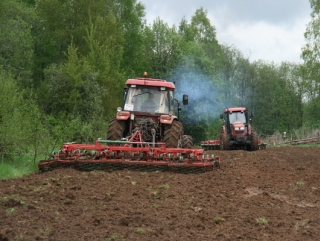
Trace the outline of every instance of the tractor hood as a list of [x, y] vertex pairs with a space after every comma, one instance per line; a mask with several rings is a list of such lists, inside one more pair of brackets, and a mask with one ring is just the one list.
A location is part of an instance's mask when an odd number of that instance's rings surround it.
[[236, 122], [232, 124], [231, 125], [231, 130], [233, 135], [236, 136], [244, 136], [246, 133], [246, 127], [244, 123]]

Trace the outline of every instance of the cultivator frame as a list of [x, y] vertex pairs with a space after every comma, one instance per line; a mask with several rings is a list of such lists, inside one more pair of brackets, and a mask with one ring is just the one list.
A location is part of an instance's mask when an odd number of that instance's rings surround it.
[[204, 149], [166, 148], [165, 143], [157, 143], [143, 142], [139, 131], [132, 136], [130, 140], [122, 140], [118, 141], [104, 140], [99, 139], [93, 144], [87, 144], [65, 143], [57, 153], [53, 153], [50, 159], [46, 160], [41, 160], [38, 165], [40, 171], [47, 171], [63, 167], [70, 167], [84, 171], [101, 170], [111, 171], [124, 169], [146, 171], [165, 171], [185, 173], [198, 173], [211, 171], [215, 168], [220, 168], [220, 157], [213, 155], [204, 155]]

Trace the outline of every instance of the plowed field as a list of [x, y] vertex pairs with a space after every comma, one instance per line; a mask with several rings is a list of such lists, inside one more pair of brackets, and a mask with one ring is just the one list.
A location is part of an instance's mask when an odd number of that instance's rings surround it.
[[86, 240], [90, 241], [123, 240], [232, 240], [319, 240], [320, 234], [320, 148], [313, 147], [307, 148], [292, 147], [270, 148], [254, 152], [238, 151], [209, 151], [221, 157], [221, 169], [201, 174], [179, 174], [175, 173], [126, 171], [105, 172], [101, 171], [83, 172], [72, 169], [60, 169], [44, 173], [38, 173], [17, 179], [0, 181], [0, 241], [10, 240]]

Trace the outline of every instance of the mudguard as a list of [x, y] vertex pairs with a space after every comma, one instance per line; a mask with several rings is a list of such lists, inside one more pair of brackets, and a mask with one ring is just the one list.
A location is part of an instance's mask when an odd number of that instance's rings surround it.
[[173, 121], [177, 119], [177, 117], [172, 115], [161, 115], [160, 118], [160, 123], [165, 124], [172, 124]]

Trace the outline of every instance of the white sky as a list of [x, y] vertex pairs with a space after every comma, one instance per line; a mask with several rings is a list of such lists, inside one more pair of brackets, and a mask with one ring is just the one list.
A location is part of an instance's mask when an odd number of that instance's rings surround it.
[[300, 63], [304, 62], [300, 59], [301, 49], [305, 43], [304, 34], [307, 25], [311, 20], [311, 9], [309, 0], [137, 0], [145, 5], [147, 24], [152, 24], [154, 19], [158, 17], [172, 27], [174, 23], [177, 27], [184, 16], [189, 23], [197, 8], [203, 7], [207, 11], [207, 15], [210, 20], [212, 25], [216, 27], [217, 38], [220, 44], [233, 45], [243, 53], [244, 57], [250, 57], [250, 61], [254, 61], [260, 59], [276, 63], [280, 63], [286, 61]]

